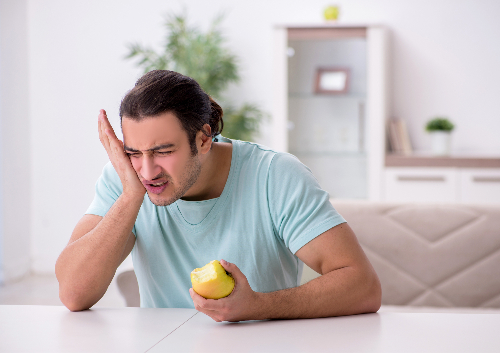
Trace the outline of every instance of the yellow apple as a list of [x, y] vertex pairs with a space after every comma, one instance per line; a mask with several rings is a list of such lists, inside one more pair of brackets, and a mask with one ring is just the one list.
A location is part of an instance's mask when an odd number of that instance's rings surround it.
[[339, 11], [339, 7], [337, 6], [329, 6], [325, 8], [324, 12], [324, 16], [325, 20], [330, 21], [334, 21], [338, 19]]
[[214, 260], [201, 268], [194, 269], [191, 273], [191, 280], [194, 291], [205, 298], [210, 299], [219, 299], [228, 296], [232, 291], [235, 285], [235, 281], [231, 275], [227, 273], [218, 260]]

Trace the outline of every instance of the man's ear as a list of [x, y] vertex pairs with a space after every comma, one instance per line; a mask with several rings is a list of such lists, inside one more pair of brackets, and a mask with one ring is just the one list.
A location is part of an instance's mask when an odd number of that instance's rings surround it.
[[210, 151], [212, 145], [211, 128], [209, 124], [205, 124], [200, 131], [197, 132], [197, 139], [196, 137], [198, 151], [199, 153], [204, 154]]

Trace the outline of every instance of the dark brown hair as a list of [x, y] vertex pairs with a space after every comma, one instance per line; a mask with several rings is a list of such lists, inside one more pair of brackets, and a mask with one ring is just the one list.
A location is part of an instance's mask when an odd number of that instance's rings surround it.
[[120, 106], [120, 123], [124, 117], [138, 121], [147, 118], [154, 117], [166, 112], [172, 112], [180, 121], [183, 129], [187, 132], [191, 149], [193, 154], [197, 154], [196, 141], [196, 133], [202, 129], [205, 124], [210, 124], [212, 138], [221, 133], [223, 128], [223, 110], [213, 99], [206, 94], [195, 80], [173, 71], [165, 70], [155, 70], [147, 73], [141, 77], [123, 99]]

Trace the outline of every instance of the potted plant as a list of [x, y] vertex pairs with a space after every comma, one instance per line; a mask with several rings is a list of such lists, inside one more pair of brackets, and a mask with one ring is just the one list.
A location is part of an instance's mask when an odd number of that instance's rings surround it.
[[449, 155], [451, 150], [451, 133], [454, 128], [454, 124], [449, 121], [447, 117], [436, 117], [426, 123], [426, 131], [431, 134], [432, 144], [432, 150], [435, 155]]
[[143, 68], [144, 73], [157, 69], [163, 70], [167, 69], [175, 71], [195, 79], [208, 94], [218, 101], [224, 111], [224, 126], [223, 135], [229, 138], [249, 141], [253, 140], [258, 131], [260, 121], [265, 115], [255, 104], [245, 103], [240, 106], [236, 106], [224, 100], [224, 93], [230, 84], [238, 82], [240, 77], [238, 71], [238, 59], [229, 49], [226, 44], [226, 40], [220, 30], [221, 16], [216, 17], [209, 29], [204, 33], [197, 28], [189, 26], [185, 14], [168, 16], [165, 24], [167, 31], [163, 50], [157, 51], [139, 44], [130, 44], [127, 59], [138, 58], [137, 65]]

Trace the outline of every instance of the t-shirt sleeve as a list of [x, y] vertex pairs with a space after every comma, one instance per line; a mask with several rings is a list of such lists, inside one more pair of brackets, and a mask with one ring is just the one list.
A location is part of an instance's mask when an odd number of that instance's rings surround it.
[[119, 177], [111, 163], [112, 162], [108, 162], [103, 169], [103, 171], [96, 183], [95, 190], [95, 195], [91, 204], [85, 213], [86, 214], [91, 214], [104, 217], [109, 210], [123, 192], [123, 188]]
[[329, 200], [329, 194], [321, 188], [318, 182], [309, 169], [294, 156], [286, 153], [278, 153], [274, 156], [269, 170], [268, 183], [268, 193], [271, 216], [278, 236], [282, 239], [291, 252], [295, 254], [300, 248], [319, 235], [339, 224], [346, 222], [342, 216], [334, 209]]

